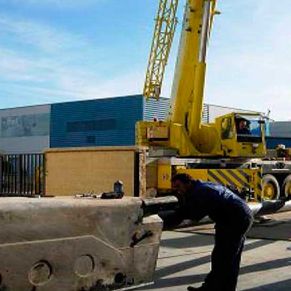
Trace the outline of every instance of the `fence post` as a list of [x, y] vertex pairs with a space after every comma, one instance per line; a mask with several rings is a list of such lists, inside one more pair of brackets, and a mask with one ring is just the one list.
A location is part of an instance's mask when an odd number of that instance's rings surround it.
[[18, 155], [16, 159], [16, 189], [17, 189], [16, 193], [19, 195], [21, 192], [21, 168], [22, 170], [21, 164], [22, 166], [21, 159], [22, 161], [21, 157], [23, 156], [19, 155]]
[[40, 185], [41, 195], [44, 196], [46, 195], [45, 190], [46, 192], [45, 187], [46, 171], [46, 165], [45, 160], [46, 162], [45, 153], [43, 153], [40, 157], [41, 170], [40, 175]]
[[2, 181], [3, 173], [3, 157], [1, 154], [0, 159], [0, 194], [2, 194], [3, 190], [3, 182], [2, 184], [3, 180]]

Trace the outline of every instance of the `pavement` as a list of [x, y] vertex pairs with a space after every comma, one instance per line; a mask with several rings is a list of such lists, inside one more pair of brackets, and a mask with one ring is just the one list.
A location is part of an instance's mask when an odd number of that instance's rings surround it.
[[[255, 224], [249, 233], [243, 254], [237, 290], [270, 291], [291, 291], [291, 212], [287, 212], [268, 216], [269, 220], [259, 224]], [[201, 225], [163, 232], [157, 267], [155, 274], [155, 284], [137, 289], [140, 290], [160, 290], [173, 291], [186, 290], [187, 286], [191, 285], [196, 287], [200, 286], [204, 278], [210, 269], [210, 257], [214, 241], [212, 224]]]

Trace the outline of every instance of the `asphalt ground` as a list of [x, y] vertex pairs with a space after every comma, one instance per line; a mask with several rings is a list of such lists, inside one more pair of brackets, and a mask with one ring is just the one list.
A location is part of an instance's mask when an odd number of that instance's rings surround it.
[[[255, 224], [249, 233], [243, 254], [237, 291], [252, 290], [257, 291], [266, 290], [291, 291], [291, 212], [287, 212], [274, 215], [268, 216], [269, 220], [259, 224]], [[184, 228], [172, 231], [167, 231], [163, 232], [156, 272], [155, 273], [154, 284], [137, 290], [162, 290], [173, 291], [186, 290], [187, 286], [191, 285], [196, 287], [200, 286], [204, 278], [210, 269], [210, 257], [214, 241], [212, 224], [206, 224], [197, 226]]]

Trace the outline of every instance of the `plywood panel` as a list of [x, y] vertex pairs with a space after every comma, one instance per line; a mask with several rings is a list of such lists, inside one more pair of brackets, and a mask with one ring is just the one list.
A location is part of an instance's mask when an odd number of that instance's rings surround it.
[[99, 193], [112, 191], [113, 187], [113, 183], [117, 180], [121, 180], [124, 184], [124, 190], [126, 195], [130, 196], [134, 196], [135, 168], [136, 148], [132, 147], [98, 147], [94, 148], [59, 149], [51, 150], [46, 151], [46, 167], [47, 171], [46, 182], [46, 195], [72, 195], [93, 192], [97, 194]]

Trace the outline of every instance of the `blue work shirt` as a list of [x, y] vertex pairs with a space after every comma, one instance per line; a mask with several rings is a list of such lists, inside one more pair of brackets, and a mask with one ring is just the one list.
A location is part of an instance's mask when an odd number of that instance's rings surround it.
[[216, 227], [223, 226], [237, 227], [240, 224], [248, 223], [252, 218], [252, 213], [246, 202], [227, 188], [221, 185], [208, 182], [203, 182], [195, 179], [192, 183], [191, 191], [183, 195], [181, 202], [181, 210], [180, 214], [186, 219], [190, 219], [198, 221], [207, 216], [216, 223]]

